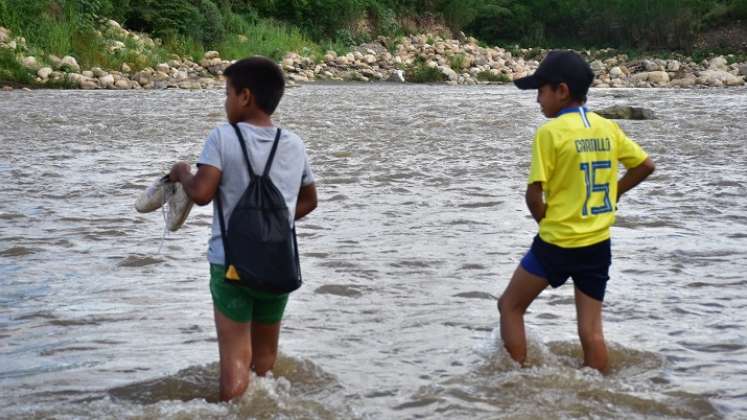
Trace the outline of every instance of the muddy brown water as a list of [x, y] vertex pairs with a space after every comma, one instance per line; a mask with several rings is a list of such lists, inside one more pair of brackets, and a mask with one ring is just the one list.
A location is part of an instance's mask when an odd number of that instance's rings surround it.
[[281, 338], [281, 356], [273, 378], [259, 378], [241, 401], [229, 404], [216, 403], [217, 353], [205, 255], [211, 207], [195, 208], [184, 228], [163, 238], [162, 214], [134, 212], [133, 198], [175, 159], [195, 160], [210, 129], [223, 121], [223, 91], [99, 92], [65, 91], [8, 92], [0, 94], [0, 287], [0, 418], [240, 418], [319, 419], [440, 418], [448, 419], [543, 418], [747, 418], [747, 113], [747, 90], [593, 90], [589, 107], [626, 104], [653, 108], [659, 119], [619, 123], [651, 153], [659, 168], [650, 181], [623, 198], [613, 234], [613, 263], [604, 313], [613, 373], [605, 377], [580, 366], [571, 286], [544, 292], [527, 314], [530, 368], [518, 369], [501, 348], [494, 302], [537, 230], [522, 202], [533, 129], [544, 121], [531, 94], [508, 87], [466, 87], [374, 85], [310, 85], [288, 91], [276, 119], [304, 137], [318, 180], [320, 208], [298, 226], [305, 285], [290, 298]]

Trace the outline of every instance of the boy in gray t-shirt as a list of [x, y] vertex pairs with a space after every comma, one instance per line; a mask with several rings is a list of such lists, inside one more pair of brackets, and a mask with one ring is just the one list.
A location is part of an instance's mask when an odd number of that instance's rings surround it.
[[[225, 257], [216, 204], [214, 204], [212, 230], [209, 242], [208, 257], [211, 275], [210, 284], [220, 355], [220, 399], [226, 401], [241, 396], [248, 387], [251, 369], [261, 376], [272, 369], [276, 360], [281, 319], [289, 294], [275, 294], [225, 283]], [[260, 56], [237, 61], [223, 72], [227, 79], [225, 108], [229, 123], [238, 125], [245, 140], [251, 165], [255, 173], [261, 174], [264, 170], [277, 130], [270, 119], [283, 94], [285, 81], [281, 69], [270, 60]], [[210, 133], [199, 158], [197, 173], [192, 175], [189, 163], [179, 161], [171, 168], [170, 181], [180, 182], [188, 196], [199, 205], [207, 205], [220, 193], [224, 219], [228, 221], [234, 208], [250, 181], [239, 140], [231, 124], [224, 124]], [[273, 183], [281, 193], [289, 210], [289, 224], [305, 216], [316, 208], [317, 198], [313, 176], [302, 140], [291, 131], [283, 130], [269, 175]]]

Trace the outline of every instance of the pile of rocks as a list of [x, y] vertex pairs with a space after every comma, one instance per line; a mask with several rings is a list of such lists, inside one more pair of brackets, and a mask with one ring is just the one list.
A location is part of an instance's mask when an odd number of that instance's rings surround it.
[[[448, 84], [474, 84], [483, 83], [487, 80], [509, 81], [533, 73], [547, 50], [518, 49], [513, 52], [499, 47], [481, 47], [474, 38], [444, 39], [427, 35], [418, 35], [401, 39], [393, 48], [376, 49], [365, 46], [341, 56], [329, 51], [320, 62], [292, 53], [287, 55], [281, 63], [290, 80], [301, 82], [320, 80], [344, 80], [363, 81], [402, 80], [400, 71], [417, 65], [435, 69], [441, 73]], [[722, 56], [698, 63], [689, 58], [682, 61], [657, 59], [629, 60], [627, 56], [622, 54], [603, 59], [597, 59], [589, 52], [581, 52], [589, 60], [596, 75], [594, 87], [629, 87], [640, 88], [663, 87], [692, 87], [699, 86], [714, 87], [743, 86], [747, 75], [747, 63], [731, 64]], [[380, 37], [378, 46], [385, 46], [392, 41]], [[602, 50], [595, 54], [609, 55], [612, 50]]]
[[[547, 50], [491, 47], [480, 46], [476, 39], [459, 34], [458, 39], [445, 39], [428, 33], [395, 39], [380, 37], [375, 42], [358, 47], [343, 56], [331, 51], [320, 57], [304, 56], [289, 52], [280, 63], [291, 85], [321, 80], [340, 81], [384, 81], [407, 82], [409, 69], [427, 69], [449, 84], [473, 85], [481, 83], [506, 82], [533, 73]], [[120, 68], [107, 70], [96, 67], [82, 71], [74, 56], [56, 57], [50, 54], [43, 60], [27, 53], [26, 41], [21, 37], [13, 37], [9, 30], [0, 27], [0, 47], [13, 50], [23, 66], [36, 74], [36, 82], [40, 85], [51, 83], [80, 89], [199, 89], [223, 87], [222, 74], [231, 61], [222, 59], [217, 51], [207, 51], [199, 63], [174, 55], [168, 61], [149, 67], [142, 67], [142, 63], [152, 62], [153, 52], [159, 41], [125, 30], [116, 22], [110, 20], [99, 34], [109, 54], [128, 53], [139, 65], [123, 63]], [[747, 74], [747, 63], [735, 64], [721, 56], [697, 63], [691, 59], [675, 60], [650, 59], [634, 60], [610, 50], [583, 52], [596, 74], [595, 87], [621, 88], [682, 87], [724, 87], [744, 85]]]
[[[52, 54], [42, 58], [27, 54], [26, 41], [21, 37], [12, 37], [8, 29], [0, 27], [0, 48], [14, 50], [20, 64], [36, 76], [35, 81], [38, 85], [52, 84], [71, 88], [90, 89], [116, 89], [120, 90], [139, 89], [164, 89], [168, 88], [199, 89], [222, 87], [224, 83], [219, 79], [223, 71], [231, 62], [220, 59], [219, 53], [212, 51], [206, 53], [199, 64], [188, 59], [173, 55], [170, 60], [152, 67], [146, 67], [139, 71], [133, 71], [134, 64], [123, 63], [119, 69], [114, 70], [95, 67], [83, 71], [73, 56], [58, 57]], [[135, 62], [146, 62], [150, 61], [148, 56], [158, 43], [148, 37], [125, 30], [116, 21], [109, 21], [103, 31], [96, 34], [102, 38], [109, 54], [117, 54], [128, 48], [133, 49], [131, 56]]]

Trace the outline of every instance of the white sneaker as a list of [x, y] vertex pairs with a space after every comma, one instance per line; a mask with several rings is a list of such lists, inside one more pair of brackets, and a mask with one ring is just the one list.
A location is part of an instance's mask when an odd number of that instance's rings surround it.
[[175, 184], [168, 181], [168, 175], [158, 178], [154, 183], [138, 196], [135, 203], [135, 208], [138, 212], [145, 213], [155, 211], [161, 207], [172, 198], [176, 189]]
[[187, 218], [194, 203], [193, 202], [186, 193], [181, 183], [176, 183], [174, 184], [170, 184], [175, 186], [175, 190], [168, 201], [168, 210], [166, 216], [166, 220], [167, 228], [171, 231], [176, 231], [183, 225]]

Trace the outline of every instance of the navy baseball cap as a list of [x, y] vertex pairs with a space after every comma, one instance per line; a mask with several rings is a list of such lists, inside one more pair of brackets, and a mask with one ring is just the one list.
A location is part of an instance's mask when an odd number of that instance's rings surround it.
[[594, 74], [588, 63], [579, 55], [572, 51], [551, 51], [540, 64], [535, 73], [529, 76], [514, 80], [514, 84], [520, 89], [524, 90], [531, 89], [539, 89], [542, 85], [550, 83], [566, 83], [572, 92], [580, 95], [585, 96], [594, 79]]

